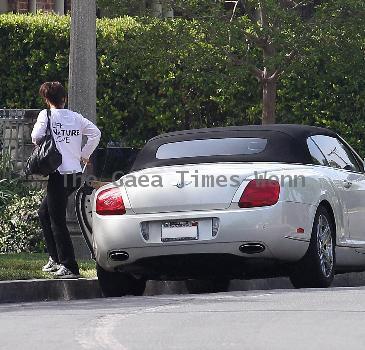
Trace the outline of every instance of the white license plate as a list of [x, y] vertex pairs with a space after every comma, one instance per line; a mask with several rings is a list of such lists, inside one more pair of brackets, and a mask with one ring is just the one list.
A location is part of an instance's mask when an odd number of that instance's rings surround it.
[[164, 242], [173, 241], [177, 241], [198, 240], [198, 221], [170, 221], [168, 222], [163, 222], [161, 229], [161, 240]]

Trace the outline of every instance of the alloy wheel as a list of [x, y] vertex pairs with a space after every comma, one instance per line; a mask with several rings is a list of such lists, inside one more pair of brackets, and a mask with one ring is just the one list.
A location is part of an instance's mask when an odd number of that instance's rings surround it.
[[318, 219], [317, 230], [318, 251], [321, 269], [324, 276], [329, 277], [332, 272], [334, 263], [333, 250], [333, 238], [330, 224], [326, 216], [321, 214]]

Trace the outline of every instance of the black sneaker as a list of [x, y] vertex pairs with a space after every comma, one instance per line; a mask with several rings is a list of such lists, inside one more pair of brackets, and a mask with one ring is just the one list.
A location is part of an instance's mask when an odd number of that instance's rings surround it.
[[55, 272], [59, 270], [60, 266], [60, 265], [55, 262], [50, 256], [47, 264], [42, 267], [42, 271], [45, 272]]
[[60, 265], [59, 269], [54, 273], [55, 278], [66, 279], [76, 279], [80, 278], [80, 274], [78, 273], [76, 274], [74, 273], [63, 265]]

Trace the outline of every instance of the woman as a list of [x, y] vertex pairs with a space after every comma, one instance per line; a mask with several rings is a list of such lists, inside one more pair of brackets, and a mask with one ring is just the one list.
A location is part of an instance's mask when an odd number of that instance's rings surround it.
[[[46, 272], [54, 272], [57, 278], [79, 278], [79, 268], [75, 258], [73, 246], [66, 223], [66, 215], [67, 199], [81, 184], [81, 163], [87, 164], [91, 155], [99, 143], [101, 134], [98, 128], [90, 121], [79, 114], [64, 108], [66, 101], [66, 91], [60, 82], [47, 82], [41, 85], [39, 92], [50, 111], [50, 125], [57, 148], [62, 155], [62, 164], [54, 173], [50, 174], [47, 187], [47, 194], [42, 202], [38, 213], [49, 256], [49, 260], [42, 270]], [[39, 114], [31, 135], [33, 143], [39, 142], [46, 134], [48, 119], [47, 110], [43, 110]], [[87, 143], [81, 148], [83, 135], [87, 137]]]

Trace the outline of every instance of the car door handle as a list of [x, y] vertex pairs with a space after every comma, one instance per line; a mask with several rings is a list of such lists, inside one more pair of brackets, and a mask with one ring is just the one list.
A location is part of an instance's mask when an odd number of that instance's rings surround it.
[[344, 180], [343, 183], [344, 188], [348, 189], [352, 186], [352, 182], [348, 181], [349, 180]]

